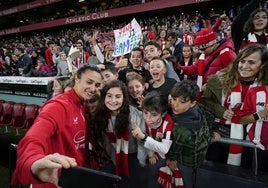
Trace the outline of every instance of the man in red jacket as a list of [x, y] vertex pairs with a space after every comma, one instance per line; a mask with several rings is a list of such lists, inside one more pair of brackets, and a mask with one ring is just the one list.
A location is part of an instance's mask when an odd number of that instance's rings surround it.
[[53, 55], [52, 50], [55, 45], [54, 41], [47, 41], [47, 47], [45, 51], [45, 58], [46, 62], [49, 67], [53, 67], [54, 65], [53, 59]]
[[217, 34], [210, 29], [206, 28], [198, 32], [197, 33], [194, 43], [199, 49], [201, 52], [201, 54], [197, 60], [193, 65], [189, 66], [183, 66], [179, 67], [181, 73], [188, 75], [194, 75], [198, 74], [197, 84], [200, 88], [200, 92], [204, 90], [209, 76], [224, 68], [231, 63], [236, 56], [236, 54], [234, 51], [234, 47], [233, 43], [231, 39], [223, 39], [217, 42]]

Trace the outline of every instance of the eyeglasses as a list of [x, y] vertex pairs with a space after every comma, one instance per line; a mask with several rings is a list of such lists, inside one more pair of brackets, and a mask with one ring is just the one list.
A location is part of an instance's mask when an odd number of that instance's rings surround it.
[[212, 45], [205, 47], [201, 48], [197, 48], [201, 51], [204, 51], [213, 46], [214, 45]]
[[209, 45], [208, 47], [202, 48], [197, 48], [201, 51], [204, 51], [210, 47]]

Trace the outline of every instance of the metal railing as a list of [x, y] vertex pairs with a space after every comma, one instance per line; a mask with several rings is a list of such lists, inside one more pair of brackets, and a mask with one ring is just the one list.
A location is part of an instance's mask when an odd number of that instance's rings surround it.
[[252, 142], [247, 140], [243, 140], [231, 138], [225, 138], [221, 137], [220, 139], [212, 139], [212, 142], [218, 142], [227, 144], [231, 144], [240, 145], [244, 147], [246, 147], [253, 148], [253, 152], [254, 152], [253, 154], [252, 169], [255, 177], [256, 176], [258, 175], [258, 164], [257, 151], [258, 147], [253, 143]]

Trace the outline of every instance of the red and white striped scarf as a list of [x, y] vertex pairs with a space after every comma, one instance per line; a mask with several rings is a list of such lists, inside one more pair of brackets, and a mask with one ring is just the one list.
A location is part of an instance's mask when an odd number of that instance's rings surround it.
[[116, 165], [115, 163], [116, 171], [116, 175], [122, 175], [129, 176], [128, 161], [128, 149], [129, 133], [128, 128], [123, 134], [119, 135], [116, 135], [114, 131], [113, 121], [111, 117], [109, 120], [107, 132], [106, 133], [110, 141], [114, 147], [116, 154], [115, 159]]
[[[242, 91], [242, 87], [240, 83], [238, 83], [236, 87], [233, 88], [231, 94], [228, 96], [224, 96], [226, 95], [222, 94], [222, 105], [231, 110], [235, 109], [237, 104], [241, 104], [242, 102], [242, 97], [241, 95]], [[221, 119], [215, 118], [215, 121], [220, 123], [223, 124], [231, 124], [230, 137], [231, 138], [239, 139], [243, 139], [244, 132], [243, 127], [243, 125], [238, 123], [237, 121], [234, 121], [234, 117], [231, 121], [224, 120], [226, 119]], [[227, 162], [227, 164], [235, 165], [236, 166], [240, 166], [241, 162], [242, 152], [242, 146], [233, 144], [230, 144], [228, 157]], [[253, 82], [255, 83], [251, 86], [256, 86], [256, 82]]]
[[[248, 34], [247, 39], [247, 40], [244, 38], [240, 46], [240, 50], [241, 50], [245, 47], [252, 44], [258, 44], [258, 43], [255, 33], [252, 32]], [[268, 33], [265, 33], [266, 45], [268, 49]]]
[[172, 172], [168, 166], [164, 166], [159, 169], [158, 180], [157, 178], [158, 182], [162, 185], [162, 188], [183, 188], [184, 186], [182, 177], [180, 172], [178, 168], [175, 168]]
[[[257, 145], [260, 149], [264, 150], [268, 150], [268, 138], [267, 140], [268, 132], [268, 128], [267, 117], [266, 119], [262, 119], [250, 124], [248, 124], [247, 129], [248, 136], [251, 141]], [[255, 101], [255, 111], [257, 112], [262, 110], [266, 107], [267, 101], [267, 93], [265, 88], [264, 90], [258, 91], [256, 94]]]
[[[227, 164], [235, 165], [236, 166], [240, 166], [241, 162], [242, 152], [242, 146], [238, 145], [230, 144], [229, 149], [228, 159], [227, 160]], [[229, 99], [229, 109], [231, 109], [235, 108], [235, 105], [240, 104], [241, 104], [242, 100], [241, 95], [241, 85], [239, 84], [238, 83], [237, 87], [233, 88], [232, 92]], [[235, 123], [232, 121], [231, 120], [231, 125], [230, 138], [241, 139], [243, 139], [244, 132], [242, 124]]]

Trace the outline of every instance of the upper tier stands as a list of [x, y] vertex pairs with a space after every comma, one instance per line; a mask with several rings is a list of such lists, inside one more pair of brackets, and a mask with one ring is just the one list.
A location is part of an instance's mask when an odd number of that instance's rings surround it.
[[[27, 3], [27, 8], [22, 9], [21, 6], [12, 7], [12, 9], [0, 10], [0, 35], [4, 35], [9, 34], [40, 29], [41, 29], [69, 24], [71, 23], [66, 23], [66, 18], [76, 18], [81, 20], [78, 22], [73, 22], [72, 24], [97, 20], [101, 19], [102, 20], [108, 18], [107, 22], [115, 17], [124, 15], [130, 15], [131, 18], [137, 13], [136, 17], [139, 17], [139, 14], [144, 15], [143, 13], [149, 14], [150, 11], [155, 10], [154, 15], [159, 15], [158, 10], [165, 8], [170, 9], [159, 13], [165, 15], [172, 13], [180, 14], [182, 12], [186, 12], [192, 15], [196, 11], [203, 12], [203, 14], [211, 13], [210, 12], [211, 7], [216, 11], [223, 10], [227, 10], [234, 6], [242, 5], [247, 2], [240, 0], [234, 2], [230, 0], [225, 1], [221, 0], [216, 1], [210, 0], [202, 0], [178, 1], [156, 0], [147, 8], [143, 8], [147, 5], [140, 3], [143, 2], [134, 0], [130, 1], [113, 1], [110, 4], [98, 1], [86, 1], [82, 3], [78, 3], [77, 1], [66, 1], [58, 0], [53, 2], [53, 4], [45, 4], [44, 2], [42, 7], [41, 4], [33, 4], [37, 1], [32, 2], [32, 5]], [[116, 9], [124, 6], [126, 8], [111, 11], [107, 17], [105, 17], [97, 18], [90, 14]], [[192, 7], [183, 6], [183, 10], [180, 6], [187, 4], [196, 4]], [[92, 17], [90, 20], [86, 19], [90, 16]], [[28, 26], [28, 28], [22, 27], [21, 26]], [[139, 6], [132, 6], [134, 5], [141, 5]], [[6, 28], [9, 30], [5, 32]], [[171, 8], [173, 12], [170, 12]], [[4, 10], [5, 14], [2, 14]], [[150, 2], [147, 0], [146, 3]]]

